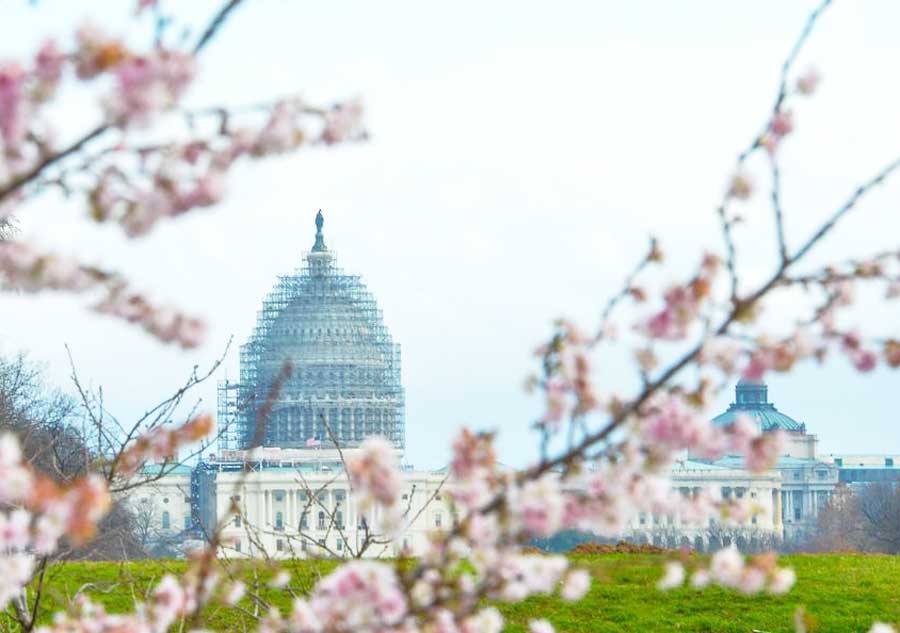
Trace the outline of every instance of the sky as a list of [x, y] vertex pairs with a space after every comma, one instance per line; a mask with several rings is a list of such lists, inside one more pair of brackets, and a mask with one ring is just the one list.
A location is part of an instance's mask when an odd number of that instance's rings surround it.
[[[246, 0], [206, 52], [188, 104], [241, 104], [297, 93], [316, 103], [359, 95], [366, 103], [369, 143], [312, 149], [235, 168], [225, 203], [164, 224], [143, 240], [127, 240], [115, 228], [90, 225], [80, 204], [49, 194], [19, 213], [22, 235], [39, 244], [120, 270], [154, 298], [205, 316], [212, 324], [208, 344], [190, 354], [155, 342], [132, 327], [90, 313], [82, 299], [65, 296], [0, 296], [0, 353], [25, 352], [46, 367], [48, 380], [70, 391], [68, 345], [82, 381], [102, 390], [109, 411], [128, 421], [171, 393], [196, 365], [207, 368], [235, 338], [215, 379], [238, 376], [238, 347], [249, 335], [262, 299], [279, 275], [293, 270], [313, 243], [315, 211], [324, 210], [326, 241], [345, 270], [362, 274], [401, 350], [406, 394], [407, 461], [424, 468], [446, 464], [449, 442], [461, 425], [498, 430], [501, 460], [518, 465], [534, 456], [537, 439], [529, 429], [541, 405], [521, 389], [525, 376], [536, 368], [532, 353], [561, 315], [592, 329], [605, 302], [642, 254], [650, 234], [658, 236], [668, 256], [657, 285], [685, 278], [703, 250], [722, 251], [714, 210], [738, 153], [761, 127], [774, 97], [781, 63], [815, 2], [772, 0], [739, 3], [710, 0], [606, 2], [398, 2]], [[797, 244], [862, 181], [900, 153], [898, 4], [890, 1], [836, 1], [798, 61], [798, 71], [814, 64], [825, 77], [818, 94], [795, 104], [796, 130], [781, 149], [788, 242]], [[837, 356], [823, 366], [811, 365], [769, 379], [771, 401], [819, 435], [822, 452], [900, 452], [895, 401], [899, 374], [882, 369], [863, 378]], [[0, 59], [28, 56], [47, 33], [64, 38], [85, 18], [125, 31], [135, 42], [147, 37], [146, 25], [132, 22], [128, 2], [44, 0], [36, 6], [8, 2], [0, 12]], [[812, 254], [812, 264], [898, 246], [900, 182], [882, 186]], [[763, 199], [748, 205], [739, 236], [740, 266], [750, 282], [761, 279], [775, 264], [770, 214]], [[846, 324], [896, 336], [899, 312], [865, 296]], [[597, 384], [611, 388], [629, 384], [623, 356], [601, 351], [595, 360]], [[62, 139], [93, 123], [91, 104], [75, 94], [75, 104], [56, 114]], [[188, 23], [201, 24], [216, 2], [177, 3]], [[215, 410], [215, 381], [197, 388], [201, 409]], [[796, 307], [797, 296], [766, 307], [774, 323]], [[765, 164], [750, 167], [765, 185]], [[725, 393], [711, 413], [726, 407], [732, 395]]]

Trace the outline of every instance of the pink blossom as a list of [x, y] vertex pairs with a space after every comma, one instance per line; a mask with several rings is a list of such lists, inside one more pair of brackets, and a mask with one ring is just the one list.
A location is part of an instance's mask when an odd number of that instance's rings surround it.
[[745, 173], [739, 172], [733, 176], [728, 191], [728, 196], [741, 200], [747, 200], [752, 196], [753, 190], [753, 182]]
[[545, 475], [538, 479], [525, 482], [522, 487], [513, 489], [509, 493], [511, 507], [515, 517], [526, 531], [532, 535], [546, 537], [551, 536], [559, 530], [562, 524], [565, 503], [559, 484], [557, 475], [551, 473]]
[[710, 574], [707, 570], [701, 569], [694, 572], [691, 577], [690, 583], [693, 588], [698, 589], [702, 589], [708, 586], [712, 580]]
[[656, 397], [641, 418], [638, 423], [641, 436], [649, 445], [669, 451], [677, 451], [694, 445], [698, 439], [704, 437], [709, 423], [695, 412], [681, 397], [666, 392]]
[[463, 428], [453, 443], [453, 458], [450, 465], [450, 469], [455, 478], [461, 480], [476, 476], [485, 476], [492, 471], [496, 463], [493, 447], [493, 436], [485, 433], [472, 433], [468, 428]]
[[551, 623], [545, 619], [538, 619], [530, 621], [529, 626], [529, 633], [554, 633], [555, 629]]
[[22, 67], [14, 63], [0, 64], [0, 137], [5, 143], [8, 152], [15, 152], [25, 138], [27, 131], [30, 106], [24, 92], [24, 86], [27, 75]]
[[878, 358], [877, 354], [869, 350], [857, 350], [851, 355], [851, 359], [856, 369], [861, 372], [868, 372], [873, 370], [877, 367]]
[[751, 381], [761, 381], [764, 377], [766, 372], [772, 368], [772, 356], [764, 350], [756, 350], [751, 355], [748, 364], [742, 373], [742, 377]]
[[357, 560], [343, 565], [320, 581], [313, 591], [310, 601], [311, 610], [325, 629], [339, 631], [379, 631], [399, 623], [406, 613], [407, 607], [403, 591], [393, 568], [383, 563]]
[[488, 607], [471, 616], [463, 621], [460, 627], [460, 633], [501, 633], [504, 623], [502, 616], [496, 608], [492, 607]]
[[821, 80], [821, 76], [817, 69], [813, 67], [810, 67], [797, 79], [797, 89], [801, 94], [809, 96], [815, 92]]
[[895, 628], [888, 624], [880, 622], [875, 622], [869, 630], [868, 633], [896, 633]]
[[770, 122], [769, 129], [776, 137], [783, 137], [791, 133], [794, 129], [793, 114], [789, 109], [788, 111], [780, 111], [775, 114]]
[[240, 135], [234, 137], [237, 152], [249, 151], [252, 156], [264, 156], [282, 153], [295, 148], [304, 141], [304, 135], [302, 130], [299, 126], [299, 118], [303, 108], [302, 103], [296, 100], [287, 100], [276, 104], [269, 119], [254, 139], [251, 134]]
[[756, 594], [763, 590], [766, 584], [766, 574], [762, 570], [748, 565], [740, 576], [737, 585], [737, 589], [743, 593], [750, 595]]
[[273, 578], [268, 583], [271, 588], [282, 589], [286, 587], [290, 581], [290, 575], [287, 571], [283, 570], [279, 570]]
[[311, 448], [313, 448], [319, 446], [319, 442], [317, 439], [313, 438], [308, 438], [306, 441], [306, 447]]
[[355, 99], [346, 102], [335, 104], [325, 116], [325, 124], [320, 136], [320, 141], [328, 145], [350, 140], [354, 140], [366, 137], [362, 124], [363, 107], [361, 100]]
[[240, 581], [234, 581], [227, 589], [223, 600], [227, 605], [234, 606], [243, 598], [246, 593], [246, 585]]
[[13, 511], [8, 514], [4, 514], [0, 513], [0, 551], [6, 552], [15, 551], [24, 551], [29, 544], [30, 540], [30, 534], [31, 514], [27, 511], [21, 508]]
[[685, 571], [683, 566], [677, 562], [670, 561], [665, 564], [665, 568], [664, 574], [657, 584], [657, 589], [664, 591], [683, 586], [685, 579]]
[[586, 595], [590, 588], [591, 584], [591, 579], [590, 574], [585, 570], [579, 569], [571, 571], [567, 574], [560, 591], [561, 597], [567, 601], [576, 601], [580, 600]]
[[107, 35], [102, 29], [91, 23], [84, 23], [76, 32], [76, 38], [77, 50], [75, 54], [76, 74], [80, 79], [89, 79], [121, 63], [127, 56], [127, 51], [119, 41]]
[[733, 544], [716, 552], [713, 556], [710, 565], [710, 572], [713, 578], [719, 583], [725, 586], [733, 587], [737, 586], [744, 569], [744, 561], [737, 549]]
[[30, 580], [34, 564], [34, 560], [32, 556], [20, 553], [5, 555], [0, 555], [0, 608], [5, 608], [9, 601], [22, 593], [24, 585]]
[[225, 180], [222, 172], [210, 171], [197, 180], [196, 186], [186, 193], [179, 195], [172, 201], [172, 215], [183, 213], [195, 207], [206, 207], [211, 206], [221, 201], [225, 190]]
[[396, 450], [385, 438], [374, 436], [365, 440], [360, 448], [360, 453], [348, 459], [347, 467], [354, 493], [358, 498], [362, 508], [369, 509], [375, 504], [392, 507], [397, 501], [401, 484], [401, 480], [397, 466]]
[[52, 90], [60, 80], [66, 58], [64, 53], [60, 51], [53, 39], [47, 39], [39, 50], [35, 58], [35, 75], [44, 85], [45, 89]]
[[750, 442], [746, 456], [746, 465], [751, 472], [761, 472], [773, 467], [784, 450], [786, 438], [782, 430], [769, 432], [755, 438]]
[[155, 49], [150, 55], [130, 57], [116, 66], [114, 71], [117, 82], [117, 92], [107, 103], [109, 113], [119, 124], [145, 123], [149, 117], [170, 108], [176, 104], [194, 77], [195, 61], [193, 57], [175, 50]]
[[768, 588], [769, 592], [776, 595], [782, 595], [788, 592], [792, 588], [796, 581], [796, 574], [792, 568], [783, 568], [775, 571]]

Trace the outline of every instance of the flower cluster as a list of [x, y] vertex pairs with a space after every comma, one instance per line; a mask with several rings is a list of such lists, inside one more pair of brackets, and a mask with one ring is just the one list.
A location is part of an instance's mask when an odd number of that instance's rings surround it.
[[542, 383], [535, 377], [530, 380], [529, 389], [538, 383], [543, 388], [546, 402], [546, 412], [538, 423], [541, 427], [553, 431], [558, 430], [561, 423], [567, 416], [580, 416], [595, 410], [600, 404], [591, 382], [590, 349], [597, 340], [586, 335], [570, 321], [560, 319], [556, 324], [556, 331], [551, 341], [535, 350], [535, 354], [543, 359], [545, 378]]
[[673, 285], [664, 294], [665, 305], [663, 309], [647, 319], [637, 324], [635, 329], [649, 338], [670, 341], [680, 341], [686, 337], [690, 326], [695, 323], [700, 314], [700, 310], [704, 302], [709, 296], [719, 265], [719, 260], [716, 256], [707, 254], [704, 258], [698, 273], [687, 285]]
[[352, 490], [361, 510], [371, 519], [375, 517], [376, 508], [383, 510], [380, 517], [382, 529], [390, 532], [397, 528], [402, 512], [399, 502], [402, 480], [398, 467], [396, 450], [390, 442], [381, 437], [374, 436], [365, 440], [361, 446], [358, 454], [350, 457], [347, 461], [346, 467]]
[[[796, 581], [796, 574], [791, 568], [778, 568], [773, 556], [769, 555], [758, 556], [746, 561], [733, 545], [717, 551], [713, 556], [708, 569], [702, 568], [695, 570], [690, 577], [690, 585], [696, 589], [703, 589], [713, 581], [722, 586], [736, 589], [746, 594], [757, 594], [763, 591], [776, 595], [787, 593]], [[683, 586], [687, 577], [684, 567], [680, 562], [671, 561], [666, 564], [664, 574], [657, 586], [662, 590], [669, 590]]]
[[60, 485], [45, 476], [34, 473], [23, 462], [18, 440], [8, 432], [0, 436], [0, 505], [7, 509], [0, 513], [0, 608], [4, 608], [10, 600], [20, 594], [24, 586], [31, 578], [35, 555], [44, 555], [53, 552], [64, 535], [74, 542], [82, 542], [94, 534], [96, 523], [106, 512], [111, 501], [104, 479], [94, 475], [82, 477], [67, 485]]
[[45, 289], [74, 291], [79, 292], [96, 286], [99, 280], [96, 274], [80, 265], [75, 259], [56, 254], [41, 252], [26, 243], [14, 241], [2, 241], [0, 245], [0, 271], [3, 275], [4, 284], [8, 287], [27, 292], [35, 292]]
[[196, 442], [210, 435], [214, 427], [213, 417], [207, 413], [191, 419], [179, 427], [171, 428], [160, 426], [152, 429], [140, 437], [129, 447], [121, 453], [115, 465], [118, 473], [126, 477], [133, 476], [146, 462], [167, 462], [176, 457], [179, 448]]
[[199, 318], [184, 314], [171, 307], [153, 305], [141, 294], [131, 291], [123, 284], [114, 284], [105, 298], [93, 307], [99, 313], [114, 316], [131, 323], [139, 324], [144, 330], [159, 340], [166, 343], [176, 343], [187, 349], [197, 347], [203, 343], [206, 333], [206, 323]]
[[196, 347], [204, 341], [206, 324], [198, 318], [183, 314], [172, 308], [154, 305], [144, 296], [131, 290], [123, 283], [114, 279], [111, 275], [97, 269], [84, 266], [73, 258], [53, 253], [43, 252], [26, 243], [17, 241], [0, 241], [0, 271], [5, 287], [30, 292], [36, 292], [47, 289], [82, 292], [103, 287], [107, 295], [93, 307], [97, 312], [110, 315], [140, 325], [149, 333], [163, 342], [175, 342], [186, 348]]

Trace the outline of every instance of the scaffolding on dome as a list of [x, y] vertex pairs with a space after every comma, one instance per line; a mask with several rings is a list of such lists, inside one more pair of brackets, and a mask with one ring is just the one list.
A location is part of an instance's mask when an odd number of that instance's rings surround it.
[[[367, 437], [381, 434], [401, 450], [405, 445], [404, 396], [401, 380], [400, 349], [393, 341], [374, 298], [358, 275], [347, 274], [335, 265], [333, 254], [324, 247], [321, 216], [317, 217], [317, 240], [304, 265], [289, 275], [281, 276], [264, 300], [253, 333], [240, 350], [240, 382], [221, 381], [217, 395], [222, 450], [241, 450], [259, 445], [280, 448], [356, 447]], [[272, 385], [285, 363], [291, 364], [291, 374], [271, 401], [271, 412], [262, 429], [256, 429], [258, 410], [271, 397]]]

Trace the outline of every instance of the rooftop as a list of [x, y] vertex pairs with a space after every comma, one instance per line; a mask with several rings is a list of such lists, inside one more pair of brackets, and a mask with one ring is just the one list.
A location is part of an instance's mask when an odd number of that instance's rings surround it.
[[753, 419], [763, 432], [780, 429], [795, 432], [805, 432], [806, 428], [804, 424], [777, 410], [775, 406], [768, 401], [767, 387], [765, 383], [741, 379], [737, 384], [735, 402], [731, 403], [727, 411], [713, 418], [713, 423], [718, 426], [727, 426], [732, 425], [739, 415], [745, 415]]

